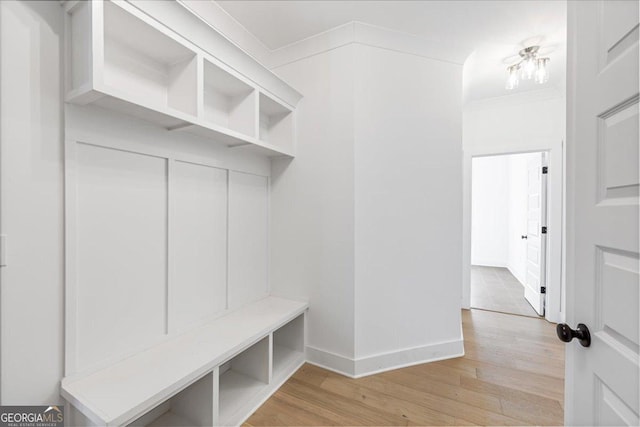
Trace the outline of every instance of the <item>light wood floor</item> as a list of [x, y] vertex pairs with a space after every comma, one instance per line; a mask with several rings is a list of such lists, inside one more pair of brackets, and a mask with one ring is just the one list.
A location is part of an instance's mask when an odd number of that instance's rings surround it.
[[508, 269], [504, 268], [480, 266], [471, 266], [471, 274], [470, 299], [471, 307], [488, 310], [506, 313], [524, 315], [532, 317], [539, 317], [535, 311], [525, 298], [524, 286], [518, 280]]
[[465, 343], [464, 357], [399, 369], [359, 379], [351, 379], [311, 365], [306, 364], [248, 419], [246, 426], [352, 425], [559, 425], [563, 424], [564, 347], [555, 335], [554, 325], [544, 320], [478, 310], [463, 311], [463, 324]]

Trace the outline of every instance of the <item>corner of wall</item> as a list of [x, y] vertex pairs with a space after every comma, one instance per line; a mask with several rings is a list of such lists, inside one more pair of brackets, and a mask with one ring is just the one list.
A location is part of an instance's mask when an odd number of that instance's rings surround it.
[[461, 327], [460, 338], [455, 340], [406, 349], [359, 358], [350, 358], [313, 347], [307, 345], [306, 352], [307, 362], [325, 369], [353, 378], [359, 378], [383, 372], [431, 362], [461, 357], [465, 354]]

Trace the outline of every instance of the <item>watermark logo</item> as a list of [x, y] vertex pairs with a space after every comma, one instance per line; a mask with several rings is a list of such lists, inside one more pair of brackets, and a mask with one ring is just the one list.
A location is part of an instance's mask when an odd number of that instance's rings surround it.
[[0, 427], [64, 427], [64, 406], [0, 406]]

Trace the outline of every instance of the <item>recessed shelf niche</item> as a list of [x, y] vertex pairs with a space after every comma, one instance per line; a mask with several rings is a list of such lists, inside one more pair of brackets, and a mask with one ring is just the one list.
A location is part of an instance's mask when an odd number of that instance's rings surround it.
[[233, 425], [235, 420], [243, 411], [243, 407], [268, 386], [269, 380], [269, 335], [219, 367], [219, 425]]
[[257, 92], [253, 87], [205, 59], [203, 67], [204, 76], [203, 111], [204, 120], [251, 137], [256, 137], [256, 120], [255, 97]]
[[287, 150], [293, 150], [293, 113], [291, 109], [261, 92], [259, 100], [259, 140]]
[[273, 377], [277, 379], [291, 371], [292, 366], [296, 366], [302, 360], [304, 360], [304, 315], [300, 315], [290, 322], [273, 332]]
[[129, 424], [130, 427], [189, 427], [193, 426], [200, 427], [212, 426], [214, 418], [213, 413], [214, 386], [213, 373], [210, 372], [203, 377], [169, 399]]
[[110, 1], [105, 1], [103, 5], [104, 9], [104, 60], [103, 75], [104, 85], [126, 94], [135, 99], [144, 99], [148, 104], [174, 110], [194, 116], [197, 112], [197, 60], [195, 52], [149, 25]]

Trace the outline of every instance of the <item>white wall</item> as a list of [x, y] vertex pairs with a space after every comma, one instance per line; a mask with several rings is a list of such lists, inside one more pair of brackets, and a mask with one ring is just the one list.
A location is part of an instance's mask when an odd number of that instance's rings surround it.
[[549, 151], [549, 184], [548, 203], [549, 215], [548, 222], [549, 232], [548, 239], [549, 249], [547, 271], [548, 282], [547, 293], [547, 320], [557, 322], [563, 319], [562, 292], [564, 280], [562, 272], [563, 178], [564, 153], [563, 142], [565, 135], [565, 101], [563, 95], [554, 88], [533, 92], [528, 92], [471, 103], [464, 107], [463, 122], [464, 179], [463, 184], [463, 293], [462, 306], [468, 309], [470, 300], [471, 228], [471, 158], [479, 156], [539, 151]]
[[354, 161], [354, 80], [355, 46], [346, 46], [292, 63], [277, 70], [279, 75], [305, 95], [297, 109], [297, 147], [295, 160], [274, 160], [272, 166], [271, 216], [271, 276], [272, 292], [277, 295], [309, 300], [307, 350], [311, 356], [331, 358], [323, 363], [348, 372], [354, 356]]
[[403, 364], [454, 356], [462, 354], [459, 301], [460, 292], [455, 285], [460, 280], [461, 222], [461, 66], [450, 63], [358, 44], [356, 53], [355, 128], [355, 311], [356, 375]]
[[405, 364], [456, 356], [462, 353], [459, 302], [460, 257], [461, 127], [461, 66], [354, 43], [349, 43], [288, 62], [274, 71], [305, 95], [297, 111], [298, 144], [296, 160], [275, 160], [272, 171], [272, 250], [271, 281], [274, 294], [297, 298], [310, 298], [307, 357], [313, 362], [355, 377]]
[[57, 2], [4, 2], [0, 3], [0, 155], [1, 233], [7, 235], [7, 266], [0, 268], [0, 398], [3, 405], [56, 403], [61, 401], [58, 392], [63, 370], [63, 174], [62, 54], [62, 10]]
[[471, 265], [507, 267], [509, 256], [508, 236], [510, 187], [509, 174], [509, 164], [507, 156], [492, 156], [486, 157], [474, 158], [472, 163], [471, 248]]

